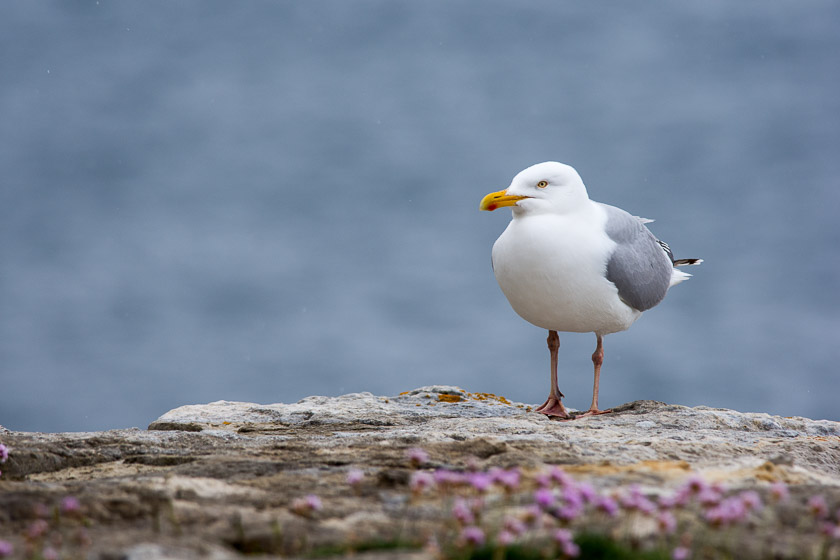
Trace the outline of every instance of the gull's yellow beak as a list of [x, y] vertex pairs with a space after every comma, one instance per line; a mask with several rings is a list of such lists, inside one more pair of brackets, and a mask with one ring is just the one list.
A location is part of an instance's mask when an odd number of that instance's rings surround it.
[[496, 192], [489, 193], [481, 200], [479, 208], [481, 210], [492, 211], [501, 207], [516, 206], [517, 201], [531, 197], [526, 196], [512, 195], [508, 195], [505, 190]]

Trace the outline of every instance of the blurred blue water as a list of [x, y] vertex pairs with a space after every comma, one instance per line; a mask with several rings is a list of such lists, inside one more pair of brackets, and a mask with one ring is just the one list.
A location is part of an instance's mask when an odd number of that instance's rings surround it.
[[[593, 198], [658, 221], [650, 227], [682, 257], [702, 257], [707, 261], [628, 331], [607, 337], [601, 401], [606, 407], [641, 398], [839, 420], [840, 188], [839, 4], [826, 0], [803, 3], [727, 2], [630, 4], [466, 1], [146, 2], [80, 1], [9, 3], [0, 9], [0, 424], [10, 429], [58, 431], [144, 426], [171, 407], [220, 399], [286, 403], [310, 395], [368, 391], [385, 395], [431, 383], [454, 384], [527, 402], [541, 402], [548, 390], [548, 359], [544, 333], [515, 316], [498, 290], [489, 265], [490, 247], [509, 219], [508, 212], [478, 213], [482, 195], [504, 187], [518, 170], [542, 160], [561, 160], [578, 168]], [[561, 387], [573, 408], [589, 405], [593, 335], [561, 335]]]

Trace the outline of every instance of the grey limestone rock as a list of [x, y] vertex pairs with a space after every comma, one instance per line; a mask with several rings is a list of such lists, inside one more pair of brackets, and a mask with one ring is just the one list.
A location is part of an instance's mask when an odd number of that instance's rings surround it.
[[[653, 493], [677, 486], [692, 474], [732, 487], [765, 491], [771, 481], [783, 481], [795, 488], [819, 489], [840, 500], [840, 423], [702, 407], [692, 408], [643, 400], [616, 407], [611, 414], [557, 422], [532, 411], [531, 406], [486, 393], [471, 393], [452, 386], [430, 386], [387, 397], [364, 392], [334, 397], [313, 396], [291, 404], [259, 404], [223, 401], [179, 407], [154, 420], [147, 429], [48, 434], [1, 431], [0, 440], [12, 450], [0, 481], [0, 536], [24, 551], [30, 526], [50, 508], [59, 508], [67, 495], [78, 499], [84, 520], [83, 554], [96, 558], [231, 558], [252, 552], [286, 555], [307, 554], [324, 547], [361, 553], [347, 543], [382, 541], [398, 543], [387, 557], [416, 558], [432, 556], [421, 549], [401, 550], [398, 545], [406, 536], [404, 511], [414, 500], [408, 484], [414, 470], [406, 457], [407, 449], [422, 448], [429, 456], [422, 469], [466, 470], [516, 467], [530, 473], [554, 464], [601, 490], [617, 489], [635, 484]], [[435, 516], [421, 507], [411, 514], [412, 535], [424, 535]], [[317, 494], [324, 508], [303, 512], [297, 499]], [[351, 469], [363, 472], [364, 481], [351, 489], [345, 479]]]

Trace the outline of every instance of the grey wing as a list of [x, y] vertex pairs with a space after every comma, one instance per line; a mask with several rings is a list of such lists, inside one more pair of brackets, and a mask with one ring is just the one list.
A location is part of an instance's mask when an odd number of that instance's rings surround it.
[[670, 284], [673, 268], [672, 259], [669, 255], [670, 251], [660, 243], [644, 225], [640, 219], [618, 208], [602, 204], [607, 213], [606, 233], [616, 243], [616, 247], [607, 264], [606, 277], [617, 286], [620, 299], [628, 305], [640, 311], [644, 311], [655, 306], [664, 298]]

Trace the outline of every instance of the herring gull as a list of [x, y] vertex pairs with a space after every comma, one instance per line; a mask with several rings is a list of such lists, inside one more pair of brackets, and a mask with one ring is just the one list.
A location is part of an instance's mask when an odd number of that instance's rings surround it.
[[516, 175], [507, 189], [485, 195], [479, 209], [491, 211], [504, 207], [512, 207], [512, 220], [492, 248], [492, 264], [495, 277], [513, 309], [525, 320], [549, 331], [548, 344], [550, 352], [551, 386], [547, 400], [535, 410], [549, 417], [572, 418], [561, 401], [563, 395], [557, 385], [558, 332], [595, 332], [597, 343], [592, 358], [594, 366], [594, 384], [591, 407], [578, 417], [610, 412], [598, 408], [599, 378], [604, 355], [603, 336], [626, 330], [646, 311], [661, 302], [669, 288], [691, 276], [675, 267], [701, 263], [701, 259], [675, 259], [668, 245], [655, 237], [644, 224], [651, 221], [634, 216], [619, 208], [590, 200], [580, 176], [573, 167], [558, 162], [545, 162], [531, 166]]

